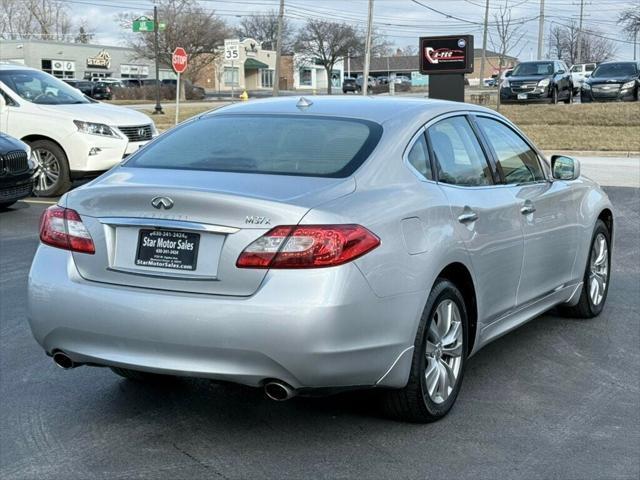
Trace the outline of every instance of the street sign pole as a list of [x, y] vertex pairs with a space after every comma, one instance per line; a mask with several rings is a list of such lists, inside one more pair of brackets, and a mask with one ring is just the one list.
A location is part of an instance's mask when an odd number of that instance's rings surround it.
[[157, 6], [154, 6], [154, 45], [155, 65], [156, 103], [153, 114], [164, 114], [162, 107], [160, 103], [160, 88], [158, 52], [158, 25]]
[[231, 60], [231, 100], [233, 103], [234, 95], [234, 86], [235, 82], [234, 77], [235, 75], [234, 62], [235, 61]]
[[175, 125], [177, 125], [179, 121], [179, 117], [180, 97], [180, 80], [181, 76], [180, 72], [177, 73], [176, 92], [176, 104], [175, 121]]

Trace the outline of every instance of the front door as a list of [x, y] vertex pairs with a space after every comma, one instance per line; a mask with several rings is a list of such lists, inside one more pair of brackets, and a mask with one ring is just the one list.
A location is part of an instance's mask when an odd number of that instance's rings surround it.
[[474, 119], [490, 147], [494, 156], [502, 181], [517, 201], [519, 215], [524, 235], [524, 256], [522, 274], [517, 294], [517, 304], [522, 305], [543, 297], [571, 281], [573, 265], [577, 250], [577, 212], [573, 205], [579, 204], [573, 196], [580, 194], [561, 181], [550, 181], [545, 174], [538, 155], [520, 135], [509, 126], [495, 118], [478, 116]]
[[427, 128], [429, 143], [436, 161], [436, 174], [439, 185], [449, 202], [453, 219], [452, 223], [458, 236], [463, 240], [469, 253], [474, 273], [478, 307], [479, 329], [514, 309], [522, 265], [523, 251], [523, 241], [520, 215], [513, 195], [508, 189], [495, 184], [494, 172], [466, 116], [453, 116], [440, 121]]

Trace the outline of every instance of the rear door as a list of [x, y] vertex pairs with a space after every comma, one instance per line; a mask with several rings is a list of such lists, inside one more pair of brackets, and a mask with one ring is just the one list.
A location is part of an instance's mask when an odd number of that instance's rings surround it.
[[513, 309], [516, 303], [516, 294], [522, 265], [523, 249], [522, 229], [518, 210], [512, 193], [495, 183], [494, 171], [467, 117], [462, 114], [445, 118], [428, 127], [427, 132], [430, 148], [436, 164], [436, 177], [440, 187], [448, 199], [453, 219], [453, 227], [464, 242], [469, 253], [475, 276], [480, 321], [488, 324]]
[[516, 199], [518, 215], [524, 232], [524, 259], [521, 279], [517, 295], [517, 304], [523, 304], [541, 298], [571, 281], [572, 270], [577, 250], [578, 220], [579, 190], [562, 181], [549, 181], [537, 153], [522, 136], [508, 125], [495, 117], [477, 115], [475, 121], [487, 142], [495, 160], [501, 180]]

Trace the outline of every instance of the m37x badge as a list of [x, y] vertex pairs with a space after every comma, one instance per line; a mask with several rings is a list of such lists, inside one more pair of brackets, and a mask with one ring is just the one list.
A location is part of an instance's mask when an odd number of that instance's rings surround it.
[[267, 217], [261, 216], [246, 216], [245, 219], [245, 224], [264, 225], [270, 225], [271, 223], [271, 219]]

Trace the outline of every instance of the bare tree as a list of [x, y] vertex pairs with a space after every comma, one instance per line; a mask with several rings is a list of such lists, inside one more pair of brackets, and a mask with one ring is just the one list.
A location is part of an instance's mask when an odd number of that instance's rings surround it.
[[[235, 29], [236, 35], [242, 38], [252, 38], [262, 42], [262, 49], [275, 50], [276, 48], [278, 21], [278, 12], [273, 9], [262, 14], [243, 17], [239, 24]], [[283, 44], [283, 53], [292, 52], [294, 39], [294, 26], [284, 17], [283, 22], [282, 38]]]
[[[508, 4], [508, 0], [505, 0], [504, 5], [500, 5], [498, 11], [494, 14], [495, 32], [489, 31], [490, 41], [493, 49], [499, 53], [498, 82], [501, 78], [505, 57], [519, 48], [518, 52], [511, 55], [517, 57], [521, 52], [523, 47], [519, 47], [525, 33], [522, 28], [522, 24], [514, 23], [511, 16], [511, 10]], [[499, 110], [500, 104], [500, 93], [497, 96], [497, 107]]]
[[88, 33], [89, 28], [87, 24], [87, 20], [85, 19], [80, 20], [78, 30], [74, 40], [75, 43], [86, 44], [90, 43], [94, 36], [94, 34]]
[[[189, 56], [189, 66], [184, 75], [195, 83], [203, 69], [212, 63], [220, 53], [217, 49], [231, 33], [225, 22], [215, 15], [213, 11], [203, 9], [196, 0], [161, 0], [157, 3], [159, 21], [166, 23], [166, 28], [159, 32], [159, 63], [165, 66], [170, 66], [172, 52], [178, 46], [184, 47]], [[137, 57], [150, 59], [154, 58], [154, 36], [151, 32], [127, 35], [126, 42], [134, 50]], [[130, 25], [133, 18], [131, 14], [119, 14], [116, 20], [122, 25]]]
[[418, 47], [415, 45], [407, 45], [403, 48], [398, 48], [396, 52], [396, 56], [414, 56], [418, 54]]
[[66, 4], [58, 0], [0, 0], [0, 38], [11, 39], [29, 38], [34, 37], [45, 40], [69, 40], [72, 28], [72, 24]]
[[638, 5], [634, 7], [629, 7], [622, 11], [619, 15], [618, 19], [618, 23], [622, 25], [624, 32], [628, 34], [630, 38], [634, 39], [636, 35], [640, 32], [640, 2], [638, 2]]
[[575, 21], [567, 25], [553, 25], [550, 31], [552, 44], [551, 49], [551, 54], [560, 59], [564, 60], [567, 64], [572, 65], [577, 62], [578, 42], [581, 42], [582, 57], [582, 61], [586, 63], [593, 63], [602, 62], [610, 59], [615, 56], [616, 48], [614, 42], [604, 37], [598, 30], [590, 29], [583, 29], [581, 33]]
[[296, 42], [296, 50], [307, 57], [312, 59], [325, 68], [327, 76], [327, 93], [331, 95], [331, 73], [336, 63], [346, 57], [348, 53], [352, 56], [361, 54], [364, 47], [363, 36], [357, 29], [348, 24], [321, 20], [312, 19], [299, 31]]

